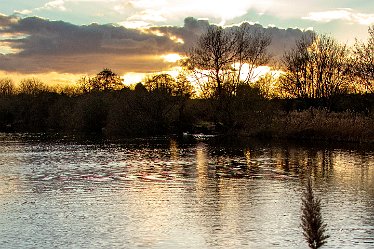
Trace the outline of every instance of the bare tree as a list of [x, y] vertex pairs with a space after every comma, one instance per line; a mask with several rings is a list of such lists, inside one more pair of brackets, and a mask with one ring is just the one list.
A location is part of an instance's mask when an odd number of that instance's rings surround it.
[[353, 75], [358, 82], [362, 84], [367, 92], [373, 92], [374, 86], [373, 87], [374, 81], [374, 25], [368, 28], [369, 38], [366, 44], [357, 40], [356, 41], [353, 50], [352, 66], [351, 68]]
[[87, 93], [91, 91], [92, 89], [92, 80], [91, 78], [87, 76], [82, 76], [77, 82], [78, 85], [77, 88], [80, 93]]
[[12, 80], [8, 78], [2, 78], [4, 79], [0, 79], [0, 96], [7, 96], [12, 95], [15, 91], [15, 89], [14, 84]]
[[313, 34], [304, 37], [298, 41], [295, 48], [284, 55], [283, 62], [285, 74], [280, 79], [282, 90], [292, 97], [315, 98], [330, 97], [337, 94], [344, 93], [348, 91], [349, 78], [347, 73], [349, 62], [349, 55], [347, 47], [338, 43], [331, 37], [324, 35], [319, 35]]
[[37, 79], [33, 78], [29, 78], [31, 79], [25, 79], [20, 82], [18, 89], [20, 93], [31, 95], [36, 95], [43, 92], [48, 91], [48, 87], [41, 81]]
[[282, 97], [281, 92], [279, 91], [277, 82], [278, 80], [277, 73], [271, 72], [269, 72], [259, 77], [257, 81], [255, 81], [252, 85], [253, 88], [257, 88], [260, 92], [261, 96], [268, 99], [272, 99], [278, 97]]
[[189, 79], [187, 77], [183, 72], [180, 72], [177, 77], [176, 80], [176, 96], [181, 96], [188, 99], [196, 95], [195, 94], [194, 88], [191, 83]]
[[238, 27], [234, 27], [229, 29], [223, 29], [222, 27], [210, 26], [206, 33], [202, 34], [198, 41], [187, 53], [187, 58], [184, 62], [184, 66], [193, 72], [193, 74], [202, 91], [204, 97], [220, 98], [224, 95], [235, 95], [237, 87], [240, 83], [245, 84], [249, 82], [254, 76], [254, 68], [265, 63], [269, 57], [265, 51], [271, 41], [270, 37], [263, 32], [257, 31], [251, 31], [249, 24], [245, 23]]

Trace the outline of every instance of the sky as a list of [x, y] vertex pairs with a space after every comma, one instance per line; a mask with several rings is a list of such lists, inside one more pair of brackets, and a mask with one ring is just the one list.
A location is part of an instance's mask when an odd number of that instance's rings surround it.
[[187, 0], [37, 0], [0, 0], [0, 77], [10, 77], [16, 81], [25, 78], [36, 77], [48, 83], [65, 83], [75, 81], [84, 75], [92, 75], [99, 72], [104, 68], [109, 68], [125, 78], [125, 82], [140, 81], [145, 73], [175, 72], [176, 60], [183, 55], [208, 25], [213, 24], [228, 27], [246, 22], [271, 34], [272, 40], [269, 50], [277, 58], [294, 44], [295, 39], [299, 38], [305, 30], [313, 30], [319, 33], [331, 35], [343, 43], [353, 44], [356, 38], [360, 40], [366, 40], [368, 27], [374, 24], [374, 4], [372, 0], [300, 0], [296, 2], [287, 0]]

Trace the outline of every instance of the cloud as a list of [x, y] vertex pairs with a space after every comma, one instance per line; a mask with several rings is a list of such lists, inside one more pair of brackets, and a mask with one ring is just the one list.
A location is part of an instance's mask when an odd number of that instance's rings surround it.
[[[200, 20], [190, 17], [185, 19], [183, 27], [170, 26], [152, 27], [148, 29], [148, 31], [161, 34], [171, 39], [183, 41], [183, 45], [176, 47], [178, 48], [177, 52], [184, 53], [182, 52], [187, 51], [190, 46], [195, 43], [199, 36], [206, 31], [210, 24], [208, 20]], [[276, 27], [270, 26], [266, 28], [259, 24], [253, 23], [244, 22], [240, 25], [249, 25], [249, 32], [256, 31], [263, 31], [271, 37], [272, 41], [268, 49], [270, 53], [275, 59], [279, 58], [283, 55], [285, 51], [291, 49], [295, 44], [296, 40], [300, 39], [306, 32], [311, 32], [310, 30], [304, 31], [295, 28], [281, 29]], [[234, 28], [236, 26], [227, 26], [226, 29]]]
[[150, 27], [152, 25], [148, 22], [142, 21], [123, 21], [125, 22], [120, 22], [119, 25], [126, 27], [124, 28], [134, 29]]
[[162, 37], [149, 34], [145, 34], [138, 30], [125, 28], [120, 26], [92, 24], [80, 26], [60, 21], [51, 21], [35, 17], [20, 19], [17, 23], [8, 27], [7, 32], [12, 33], [20, 33], [24, 34], [24, 38], [11, 41], [14, 47], [22, 50], [21, 54], [26, 55], [45, 55], [43, 54], [54, 55], [85, 54], [94, 52], [98, 53], [119, 54], [144, 54], [153, 53], [158, 50], [166, 50], [174, 47], [175, 43], [166, 37]]
[[[122, 70], [141, 71], [155, 69], [166, 66], [159, 55], [176, 51], [179, 45], [167, 37], [159, 36], [152, 34], [147, 34], [139, 30], [133, 29], [128, 29], [121, 26], [92, 24], [79, 26], [60, 21], [52, 21], [36, 17], [20, 18], [13, 22], [11, 17], [0, 16], [0, 35], [6, 34], [10, 34], [11, 38], [2, 40], [3, 46], [6, 45], [8, 51], [17, 51], [17, 53], [7, 54], [2, 55], [0, 62], [0, 70], [28, 72], [33, 73], [52, 71], [62, 72], [66, 73], [73, 72], [89, 72], [96, 71], [104, 67], [116, 67]], [[6, 52], [5, 48], [2, 52]]]
[[37, 10], [41, 10], [45, 9], [49, 10], [51, 9], [55, 9], [63, 11], [65, 11], [67, 10], [65, 6], [65, 0], [53, 0], [55, 1], [51, 1], [47, 3], [42, 7], [35, 9]]
[[[5, 45], [0, 56], [0, 70], [12, 72], [27, 73], [44, 73], [51, 72], [83, 74], [85, 73], [92, 74], [106, 67], [110, 68], [121, 74], [128, 72], [137, 72], [146, 73], [166, 70], [172, 65], [171, 60], [166, 60], [162, 55], [173, 54], [183, 54], [211, 24], [206, 20], [200, 20], [190, 17], [185, 19], [184, 26], [162, 26], [145, 29], [130, 29], [122, 26], [93, 24], [87, 25], [76, 25], [61, 21], [52, 21], [36, 17], [19, 18], [0, 15], [0, 36], [5, 37], [1, 42], [0, 47]], [[304, 33], [297, 29], [279, 29], [274, 27], [264, 28], [258, 24], [253, 24], [252, 29], [262, 29], [274, 38], [269, 50], [276, 56], [282, 55], [283, 51], [293, 45], [296, 40]]]
[[16, 10], [15, 9], [14, 14], [19, 15], [25, 16], [28, 15], [32, 14], [32, 10], [25, 9], [23, 10]]
[[245, 1], [239, 0], [233, 0], [229, 1], [225, 0], [207, 0], [203, 1], [199, 0], [182, 1], [162, 0], [158, 1], [148, 0], [132, 0], [130, 1], [123, 1], [122, 4], [132, 8], [135, 12], [126, 21], [132, 20], [145, 21], [154, 21], [158, 23], [173, 20], [177, 20], [181, 17], [190, 16], [188, 15], [195, 16], [212, 18], [217, 20], [222, 24], [229, 20], [245, 15], [249, 9], [254, 9], [260, 12], [264, 12], [271, 7], [272, 0], [265, 0], [261, 1], [249, 0]]
[[310, 20], [318, 22], [326, 22], [324, 23], [331, 22], [337, 20], [347, 21], [348, 22], [353, 23], [357, 23], [359, 24], [368, 26], [369, 25], [374, 24], [374, 14], [357, 13], [357, 12], [351, 9], [347, 8], [340, 8], [342, 9], [337, 9], [333, 10], [317, 12], [310, 12], [307, 16], [303, 17], [303, 19]]
[[[99, 3], [104, 4], [108, 6], [119, 3], [123, 2], [123, 0], [51, 0], [41, 6], [36, 7], [35, 4], [31, 9], [14, 10], [14, 14], [23, 16], [27, 16], [32, 14], [33, 13], [37, 13], [42, 14], [46, 12], [64, 12], [68, 11], [68, 10], [72, 12], [74, 11], [72, 7], [77, 4], [81, 3], [94, 5]], [[81, 15], [85, 15], [88, 13], [84, 13], [85, 10], [81, 8], [80, 10], [79, 8], [80, 14]]]
[[9, 26], [18, 22], [18, 18], [13, 16], [7, 16], [0, 13], [0, 31], [4, 30], [7, 26]]

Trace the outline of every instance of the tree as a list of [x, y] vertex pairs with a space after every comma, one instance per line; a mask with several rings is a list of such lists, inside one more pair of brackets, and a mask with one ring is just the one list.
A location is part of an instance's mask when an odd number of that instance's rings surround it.
[[80, 88], [83, 93], [94, 91], [100, 91], [117, 90], [121, 90], [124, 86], [122, 82], [122, 80], [118, 75], [107, 68], [106, 68], [100, 72], [94, 77], [93, 78], [87, 77], [82, 77], [78, 82]]
[[292, 97], [311, 98], [327, 98], [338, 94], [347, 92], [349, 82], [348, 71], [349, 61], [348, 50], [345, 45], [341, 45], [331, 37], [324, 35], [319, 35], [313, 34], [304, 37], [297, 41], [295, 48], [285, 54], [283, 58], [283, 64], [285, 73], [280, 79], [282, 90]]
[[145, 80], [145, 87], [149, 92], [153, 92], [164, 93], [171, 96], [185, 97], [190, 98], [193, 93], [193, 87], [190, 82], [186, 77], [186, 76], [180, 73], [176, 79], [169, 74], [161, 73], [162, 74], [157, 74], [150, 77]]
[[261, 97], [262, 96], [268, 99], [272, 99], [277, 97], [281, 97], [280, 93], [277, 88], [277, 84], [278, 78], [275, 73], [273, 73], [269, 72], [259, 77], [257, 81], [254, 82], [253, 87], [259, 89]]
[[119, 90], [123, 88], [123, 85], [122, 80], [118, 75], [107, 68], [104, 69], [104, 70], [97, 74], [97, 75], [95, 78], [96, 88], [97, 86], [98, 90]]
[[179, 126], [176, 128], [181, 128], [186, 121], [185, 118], [185, 111], [186, 103], [193, 93], [193, 88], [190, 81], [188, 80], [186, 76], [181, 73], [175, 78], [168, 74], [158, 74], [150, 77], [145, 80], [145, 87], [150, 94], [147, 97], [147, 102], [152, 103], [146, 110], [150, 112], [148, 116], [152, 117], [160, 128], [165, 130], [172, 122], [174, 126]]
[[154, 92], [165, 93], [172, 96], [175, 91], [176, 82], [174, 78], [170, 75], [169, 74], [161, 73], [162, 74], [157, 74], [147, 78], [145, 81], [145, 86], [149, 93], [150, 92]]
[[303, 234], [310, 248], [315, 249], [319, 248], [326, 243], [326, 240], [330, 237], [327, 235], [325, 235], [326, 225], [323, 221], [321, 213], [321, 208], [320, 199], [314, 196], [312, 185], [312, 181], [310, 176], [308, 176], [305, 189], [302, 200], [302, 208], [301, 225], [303, 230]]
[[0, 79], [0, 96], [8, 96], [13, 94], [15, 89], [14, 88], [14, 84], [12, 80], [8, 78], [2, 78], [4, 79]]
[[194, 96], [195, 92], [194, 93], [194, 88], [191, 83], [190, 81], [185, 74], [181, 72], [182, 73], [179, 73], [176, 79], [176, 92], [175, 92], [177, 96], [180, 96], [185, 98], [188, 99]]
[[242, 26], [225, 29], [215, 26], [210, 26], [206, 32], [200, 36], [197, 42], [187, 53], [187, 58], [183, 64], [188, 70], [192, 71], [194, 76], [202, 91], [202, 95], [207, 98], [221, 98], [226, 95], [235, 95], [238, 84], [248, 84], [254, 75], [254, 68], [265, 63], [268, 59], [266, 50], [271, 40], [269, 36], [258, 30], [251, 30], [248, 22], [241, 25]]
[[48, 90], [47, 86], [41, 81], [37, 79], [33, 78], [29, 78], [31, 79], [25, 79], [20, 82], [19, 88], [19, 92], [24, 94], [31, 95], [35, 95], [39, 94]]
[[366, 44], [357, 40], [356, 41], [353, 49], [352, 68], [351, 66], [352, 73], [358, 82], [362, 84], [367, 92], [373, 92], [374, 76], [374, 25], [368, 28], [369, 38]]
[[87, 76], [83, 76], [77, 81], [78, 87], [77, 87], [79, 92], [82, 93], [87, 93], [93, 90], [93, 87], [92, 87], [94, 83], [93, 83], [91, 78]]

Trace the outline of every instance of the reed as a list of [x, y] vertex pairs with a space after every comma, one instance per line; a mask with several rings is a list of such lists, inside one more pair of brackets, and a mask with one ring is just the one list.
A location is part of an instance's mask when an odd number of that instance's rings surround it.
[[293, 111], [286, 114], [278, 114], [274, 115], [268, 132], [277, 137], [282, 137], [303, 138], [329, 140], [340, 141], [369, 142], [374, 141], [374, 132], [372, 128], [374, 124], [374, 120], [373, 116], [348, 111], [342, 112], [332, 112], [325, 109], [320, 109], [310, 108], [309, 110], [299, 111]]
[[323, 221], [321, 211], [321, 202], [319, 198], [315, 196], [313, 191], [311, 178], [310, 175], [307, 179], [305, 188], [302, 199], [302, 208], [301, 225], [303, 232], [304, 237], [308, 244], [310, 248], [315, 249], [319, 248], [323, 245], [326, 244], [327, 240], [330, 236], [326, 234], [326, 225]]

